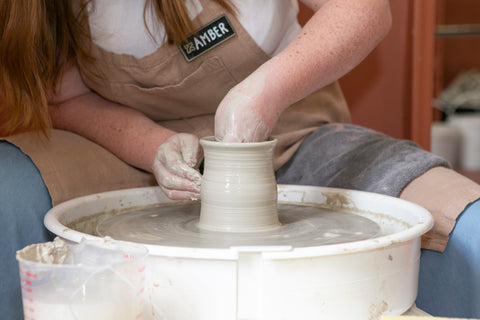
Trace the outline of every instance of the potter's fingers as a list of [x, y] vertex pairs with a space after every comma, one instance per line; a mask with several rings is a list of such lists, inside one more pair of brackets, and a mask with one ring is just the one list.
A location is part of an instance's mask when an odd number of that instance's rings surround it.
[[169, 199], [174, 200], [200, 200], [200, 193], [196, 193], [187, 191], [183, 191], [170, 189], [160, 186], [161, 189]]
[[182, 155], [184, 163], [188, 166], [192, 168], [198, 168], [203, 158], [203, 149], [199, 146], [201, 145], [197, 145], [196, 148], [187, 148], [182, 151]]
[[167, 169], [169, 173], [181, 177], [185, 178], [193, 182], [199, 186], [201, 182], [201, 174], [197, 170], [193, 168], [184, 161], [184, 156], [181, 155], [180, 152], [174, 152], [168, 151], [164, 152], [160, 160], [161, 163], [163, 163], [163, 167]]
[[173, 173], [175, 175], [179, 177], [187, 179], [187, 180], [193, 182], [198, 187], [201, 183], [202, 177], [199, 171], [189, 166], [185, 163], [182, 162], [177, 164], [170, 167], [169, 166], [169, 171]]
[[235, 128], [235, 124], [231, 117], [227, 117], [226, 119], [224, 118], [220, 121], [216, 121], [215, 126], [215, 138], [217, 141], [230, 142], [239, 142], [238, 137], [233, 128]]
[[216, 140], [226, 142], [243, 142], [238, 133], [238, 125], [235, 121], [235, 117], [232, 116], [227, 118], [224, 122], [216, 126], [215, 135]]
[[215, 136], [217, 140], [225, 142], [256, 142], [265, 141], [268, 137], [270, 131], [260, 116], [249, 115], [248, 117], [238, 117], [232, 116], [227, 118], [224, 123], [220, 123], [215, 133]]
[[181, 153], [184, 163], [191, 167], [196, 167], [203, 157], [203, 151], [199, 144], [199, 140], [196, 136], [190, 135], [185, 135], [181, 137], [179, 144], [180, 144], [179, 149]]
[[[195, 193], [200, 193], [200, 182], [194, 181], [177, 175], [173, 173], [164, 166], [161, 162], [158, 161], [153, 164], [153, 170], [156, 178], [159, 185], [168, 189], [183, 191], [187, 191]], [[185, 165], [187, 167], [191, 170], [195, 171], [196, 170]], [[200, 178], [201, 182], [201, 176]]]

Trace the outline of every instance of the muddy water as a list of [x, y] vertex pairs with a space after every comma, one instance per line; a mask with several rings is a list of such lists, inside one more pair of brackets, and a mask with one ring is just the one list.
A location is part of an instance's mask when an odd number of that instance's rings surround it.
[[156, 206], [143, 208], [135, 208], [129, 211], [113, 214], [108, 212], [90, 216], [69, 225], [73, 229], [99, 236], [109, 236], [115, 239], [155, 245], [179, 247], [208, 248], [226, 248], [233, 246], [287, 245], [295, 247], [307, 247], [331, 244], [337, 244], [370, 239], [382, 236], [382, 230], [377, 223], [365, 217], [351, 212], [335, 210], [319, 206], [282, 203], [278, 204], [278, 212], [281, 225], [273, 229], [256, 232], [221, 232], [205, 230], [198, 227], [200, 212], [200, 203], [187, 202], [178, 204], [164, 204]]

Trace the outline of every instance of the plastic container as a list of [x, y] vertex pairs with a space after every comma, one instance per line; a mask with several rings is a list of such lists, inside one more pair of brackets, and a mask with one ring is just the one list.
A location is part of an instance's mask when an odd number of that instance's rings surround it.
[[442, 122], [436, 122], [432, 123], [431, 132], [431, 152], [446, 159], [453, 168], [459, 168], [459, 156], [461, 137], [461, 131], [456, 127], [448, 123]]
[[83, 240], [77, 244], [71, 245], [61, 244], [57, 238], [54, 242], [31, 245], [17, 252], [17, 259], [19, 264], [25, 320], [48, 320], [52, 319], [73, 320], [137, 320], [142, 318], [143, 309], [146, 259], [148, 251], [144, 246], [109, 240], [100, 239], [96, 240]]
[[459, 131], [459, 167], [464, 170], [471, 171], [480, 170], [480, 114], [476, 113], [477, 114], [469, 114], [459, 115], [455, 114], [450, 117], [448, 123]]

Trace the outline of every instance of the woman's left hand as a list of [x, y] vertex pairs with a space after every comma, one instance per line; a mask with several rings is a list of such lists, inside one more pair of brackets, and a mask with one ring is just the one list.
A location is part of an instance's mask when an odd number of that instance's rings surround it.
[[192, 199], [200, 199], [200, 186], [202, 177], [197, 168], [203, 157], [203, 153], [199, 143], [199, 138], [192, 134], [180, 133], [172, 136], [167, 139], [158, 148], [152, 166], [153, 172], [162, 191], [171, 199], [175, 200]]

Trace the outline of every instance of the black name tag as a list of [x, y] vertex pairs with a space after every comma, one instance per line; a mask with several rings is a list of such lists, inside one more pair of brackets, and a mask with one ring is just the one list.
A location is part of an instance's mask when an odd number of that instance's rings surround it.
[[222, 15], [207, 25], [198, 30], [196, 34], [188, 37], [187, 41], [179, 45], [179, 49], [183, 54], [186, 60], [189, 62], [206, 52], [221, 44], [235, 35], [235, 31], [229, 22], [226, 16]]

